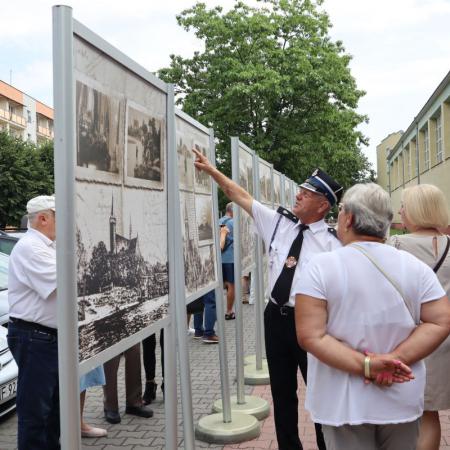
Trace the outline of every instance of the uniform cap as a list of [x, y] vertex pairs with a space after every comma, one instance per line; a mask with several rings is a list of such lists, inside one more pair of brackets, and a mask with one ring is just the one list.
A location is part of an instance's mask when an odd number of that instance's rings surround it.
[[55, 196], [47, 196], [41, 195], [43, 196], [38, 196], [30, 200], [27, 204], [27, 213], [30, 214], [45, 210], [51, 210], [55, 211]]
[[343, 191], [343, 187], [338, 184], [335, 180], [322, 170], [318, 167], [312, 174], [305, 182], [300, 185], [300, 187], [308, 190], [322, 194], [326, 197], [329, 202], [331, 206], [333, 206], [340, 201]]

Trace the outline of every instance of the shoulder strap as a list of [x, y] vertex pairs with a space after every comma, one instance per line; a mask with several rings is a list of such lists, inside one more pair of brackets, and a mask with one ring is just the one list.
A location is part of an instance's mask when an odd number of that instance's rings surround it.
[[277, 210], [276, 212], [281, 215], [295, 223], [297, 223], [299, 220], [292, 212], [280, 206]]
[[271, 246], [273, 242], [279, 226], [280, 221], [283, 216], [281, 215], [279, 215], [279, 217], [277, 221], [276, 226], [271, 237], [271, 239], [269, 245], [268, 253], [270, 254], [271, 250]]
[[338, 238], [336, 229], [332, 227], [328, 227], [328, 232], [332, 234], [337, 240]]
[[358, 245], [353, 243], [348, 245], [352, 247], [359, 251], [369, 259], [374, 265], [385, 277], [392, 285], [395, 288], [402, 298], [413, 320], [416, 325], [418, 323], [414, 317], [413, 311], [413, 307], [403, 294], [403, 293], [399, 286], [384, 270], [378, 263], [375, 258], [371, 255], [362, 247]]
[[448, 235], [447, 238], [447, 242], [445, 250], [442, 256], [436, 265], [433, 269], [433, 270], [436, 274], [437, 272], [441, 266], [445, 259], [448, 253], [450, 246], [450, 239]]

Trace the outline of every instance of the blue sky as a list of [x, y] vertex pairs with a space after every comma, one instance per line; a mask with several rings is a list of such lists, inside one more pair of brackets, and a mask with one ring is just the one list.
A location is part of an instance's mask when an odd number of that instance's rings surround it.
[[[371, 162], [375, 163], [375, 147], [387, 134], [401, 129], [405, 130], [450, 68], [450, 0], [325, 0], [322, 7], [329, 13], [333, 27], [331, 31], [332, 38], [342, 40], [346, 49], [353, 57], [351, 68], [359, 87], [368, 93], [360, 102], [359, 111], [369, 116], [370, 122], [360, 128], [370, 139], [370, 145], [365, 151]], [[150, 71], [154, 71], [168, 64], [171, 53], [187, 56], [202, 46], [191, 33], [187, 33], [176, 24], [175, 14], [193, 5], [195, 1], [181, 0], [129, 0], [125, 2], [74, 0], [66, 2], [73, 8], [73, 16]], [[2, 26], [0, 30], [0, 79], [13, 85], [52, 107], [51, 14], [52, 2], [47, 0], [23, 0], [19, 2], [2, 2]], [[233, 4], [232, 0], [206, 0], [209, 6], [220, 4], [226, 8]]]

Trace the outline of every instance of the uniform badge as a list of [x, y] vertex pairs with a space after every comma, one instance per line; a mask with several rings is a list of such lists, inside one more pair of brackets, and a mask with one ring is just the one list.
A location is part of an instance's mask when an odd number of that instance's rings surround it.
[[296, 266], [297, 264], [297, 260], [294, 256], [290, 256], [286, 259], [285, 264], [287, 268], [292, 268]]

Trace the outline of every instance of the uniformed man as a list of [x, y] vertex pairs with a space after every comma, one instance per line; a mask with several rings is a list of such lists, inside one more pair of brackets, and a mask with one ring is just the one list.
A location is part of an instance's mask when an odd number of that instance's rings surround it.
[[[227, 197], [245, 210], [254, 220], [258, 233], [264, 241], [269, 254], [269, 288], [271, 298], [264, 313], [266, 351], [274, 406], [275, 424], [279, 450], [302, 450], [298, 432], [297, 372], [299, 367], [305, 382], [307, 378], [307, 356], [305, 351], [297, 345], [294, 311], [295, 298], [290, 292], [293, 281], [299, 274], [300, 270], [314, 254], [339, 248], [341, 244], [325, 223], [324, 218], [332, 206], [339, 202], [343, 188], [323, 171], [318, 169], [303, 183], [296, 197], [293, 213], [281, 208], [276, 211], [266, 207], [252, 198], [250, 194], [219, 171], [201, 154], [194, 150], [196, 155], [195, 166], [209, 174], [219, 185]], [[316, 437], [319, 450], [325, 450], [325, 445], [320, 425], [316, 424]]]
[[53, 196], [40, 196], [30, 200], [27, 205], [29, 229], [16, 245], [11, 253], [9, 265], [8, 294], [9, 305], [8, 344], [18, 367], [17, 409], [18, 421], [18, 450], [40, 449], [45, 450], [55, 450], [60, 448], [59, 441], [60, 430], [58, 365], [56, 275], [55, 230], [55, 200]]

